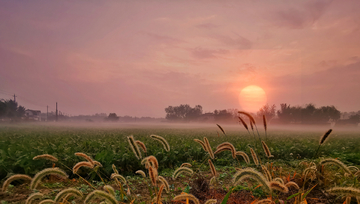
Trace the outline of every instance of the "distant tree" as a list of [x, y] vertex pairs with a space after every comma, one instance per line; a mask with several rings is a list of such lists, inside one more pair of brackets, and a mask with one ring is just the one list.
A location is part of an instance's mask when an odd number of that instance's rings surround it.
[[198, 105], [197, 105], [193, 108], [191, 107], [187, 104], [182, 104], [179, 106], [170, 106], [166, 108], [165, 109], [166, 115], [166, 119], [170, 120], [171, 121], [188, 121], [195, 120], [200, 116], [202, 115], [203, 109], [202, 111], [202, 106]]
[[20, 105], [17, 109], [16, 113], [17, 117], [23, 117], [25, 114], [25, 107], [21, 106]]
[[269, 104], [267, 104], [265, 105], [261, 108], [260, 109], [257, 113], [257, 116], [260, 118], [262, 118], [264, 114], [265, 115], [267, 120], [269, 121], [275, 117], [276, 115], [276, 106], [274, 103], [271, 107]]
[[233, 121], [234, 117], [232, 113], [230, 111], [226, 110], [215, 110], [214, 113], [214, 117], [215, 121], [220, 122], [220, 121], [224, 122], [228, 122]]
[[350, 123], [355, 124], [360, 123], [360, 114], [354, 114], [356, 115], [351, 115], [348, 120], [349, 122]]
[[107, 118], [108, 121], [118, 121], [119, 119], [119, 118], [116, 113], [110, 113], [108, 117]]

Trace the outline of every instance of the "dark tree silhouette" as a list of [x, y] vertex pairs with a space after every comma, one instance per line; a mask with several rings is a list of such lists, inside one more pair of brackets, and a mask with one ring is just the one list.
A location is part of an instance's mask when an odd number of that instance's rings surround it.
[[264, 114], [265, 115], [267, 120], [269, 121], [275, 117], [276, 115], [276, 106], [274, 103], [271, 107], [269, 104], [267, 104], [265, 105], [257, 112], [257, 116], [260, 118], [262, 118]]
[[202, 115], [202, 106], [198, 105], [197, 105], [193, 108], [191, 107], [187, 104], [182, 104], [179, 106], [170, 106], [166, 108], [165, 109], [166, 115], [166, 119], [170, 120], [171, 121], [190, 121], [195, 120], [200, 116]]

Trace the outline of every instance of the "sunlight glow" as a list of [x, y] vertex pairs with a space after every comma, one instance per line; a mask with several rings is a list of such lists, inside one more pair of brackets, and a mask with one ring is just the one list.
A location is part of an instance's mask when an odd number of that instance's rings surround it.
[[242, 89], [239, 95], [239, 102], [242, 110], [249, 112], [257, 112], [262, 106], [266, 104], [267, 100], [266, 94], [264, 90], [260, 87], [259, 86], [251, 85], [252, 86], [248, 86]]

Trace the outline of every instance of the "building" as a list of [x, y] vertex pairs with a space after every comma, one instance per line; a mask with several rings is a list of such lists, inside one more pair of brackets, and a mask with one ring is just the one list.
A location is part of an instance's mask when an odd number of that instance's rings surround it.
[[41, 121], [41, 111], [39, 110], [33, 110], [27, 109], [25, 112], [25, 117], [30, 120]]

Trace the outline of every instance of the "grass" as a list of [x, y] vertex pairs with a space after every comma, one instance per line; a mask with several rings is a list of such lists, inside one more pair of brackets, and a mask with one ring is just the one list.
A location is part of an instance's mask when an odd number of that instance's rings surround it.
[[[140, 169], [145, 169], [131, 149], [126, 136], [133, 135], [135, 140], [139, 140], [146, 145], [147, 153], [141, 152], [142, 157], [154, 155], [159, 163], [159, 175], [169, 177], [183, 163], [189, 163], [193, 165], [192, 169], [197, 172], [209, 172], [205, 176], [208, 181], [211, 177], [208, 162], [209, 156], [198, 143], [193, 141], [193, 139], [203, 140], [204, 137], [208, 138], [211, 147], [215, 151], [215, 147], [224, 142], [230, 142], [239, 151], [243, 151], [250, 155], [250, 147], [254, 148], [253, 143], [253, 137], [241, 126], [221, 126], [226, 131], [226, 135], [217, 135], [217, 125], [187, 126], [181, 125], [177, 126], [163, 125], [150, 126], [132, 125], [127, 124], [120, 127], [115, 126], [107, 127], [102, 126], [92, 127], [81, 126], [77, 127], [45, 125], [41, 124], [33, 126], [28, 124], [12, 125], [1, 124], [0, 129], [0, 183], [13, 174], [26, 174], [32, 176], [46, 168], [52, 167], [53, 162], [45, 160], [33, 160], [34, 155], [49, 154], [59, 159], [55, 166], [66, 171], [70, 178], [79, 178], [66, 168], [84, 160], [73, 154], [77, 152], [83, 152], [103, 165], [97, 172], [86, 168], [80, 168], [78, 173], [91, 182], [102, 182], [99, 175], [106, 181], [110, 181], [110, 176], [113, 171], [111, 164], [115, 164], [121, 175], [127, 178], [140, 178], [133, 183], [142, 179], [134, 172]], [[285, 175], [305, 170], [299, 166], [299, 162], [304, 159], [311, 160], [318, 148], [319, 138], [326, 129], [298, 131], [284, 130], [273, 130], [268, 130], [266, 143], [273, 157], [269, 160], [277, 167], [282, 167]], [[360, 166], [360, 138], [357, 132], [341, 131], [335, 130], [317, 153], [318, 157], [330, 157], [339, 159], [348, 166]], [[247, 167], [244, 159], [234, 160], [230, 151], [225, 151], [215, 155], [213, 162], [218, 172], [219, 184], [229, 189], [228, 181], [235, 174], [235, 167]], [[166, 139], [172, 149], [168, 153], [164, 150], [163, 144], [151, 138], [152, 133], [158, 135]], [[175, 186], [173, 189], [186, 187], [191, 179], [187, 176], [180, 176], [182, 187]], [[259, 156], [264, 163], [268, 161], [262, 149], [258, 149]], [[262, 192], [261, 188], [245, 187], [253, 190], [256, 195]], [[55, 187], [59, 184], [46, 184], [42, 187]], [[87, 192], [93, 189], [85, 189], [85, 185], [78, 188]], [[252, 160], [249, 167], [256, 168]], [[333, 166], [327, 169], [337, 171]], [[264, 134], [259, 130], [264, 140]], [[344, 184], [353, 184], [348, 182]]]

